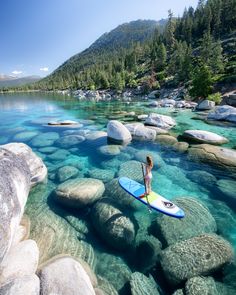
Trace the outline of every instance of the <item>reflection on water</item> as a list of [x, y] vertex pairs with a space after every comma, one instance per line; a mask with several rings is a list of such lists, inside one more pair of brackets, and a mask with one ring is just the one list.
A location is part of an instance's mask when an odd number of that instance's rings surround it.
[[[74, 135], [83, 137], [95, 131], [106, 130], [107, 122], [111, 119], [115, 119], [125, 122], [131, 122], [136, 120], [134, 116], [126, 114], [134, 111], [136, 115], [145, 114], [155, 111], [174, 116], [177, 126], [171, 132], [177, 136], [187, 129], [201, 129], [211, 131], [230, 139], [228, 146], [232, 147], [236, 145], [236, 133], [234, 127], [216, 126], [207, 124], [200, 120], [195, 120], [196, 114], [190, 111], [180, 111], [174, 114], [171, 109], [154, 110], [148, 108], [148, 103], [144, 101], [136, 101], [128, 104], [120, 101], [95, 103], [91, 102], [80, 102], [72, 98], [52, 95], [32, 94], [0, 95], [0, 144], [16, 141], [22, 141], [29, 145], [44, 161], [48, 169], [48, 183], [39, 185], [32, 190], [27, 203], [26, 213], [31, 217], [31, 237], [37, 241], [41, 251], [41, 262], [59, 253], [69, 253], [75, 256], [81, 257], [91, 265], [97, 274], [105, 278], [113, 284], [117, 290], [121, 290], [129, 279], [132, 272], [139, 270], [140, 263], [134, 261], [132, 251], [122, 254], [113, 250], [99, 238], [92, 225], [89, 207], [84, 210], [69, 211], [55, 203], [53, 193], [54, 189], [71, 174], [71, 177], [90, 177], [100, 179], [107, 185], [106, 197], [114, 199], [122, 205], [124, 212], [134, 220], [139, 233], [148, 229], [158, 213], [149, 214], [147, 208], [119, 195], [119, 190], [115, 185], [110, 189], [110, 181], [119, 176], [121, 165], [129, 161], [133, 161], [124, 171], [136, 177], [142, 178], [141, 171], [132, 171], [132, 165], [138, 161], [142, 161], [146, 154], [152, 154], [154, 159], [153, 180], [152, 189], [169, 199], [177, 197], [190, 196], [201, 201], [209, 208], [217, 223], [218, 233], [227, 239], [236, 248], [236, 206], [234, 196], [235, 192], [233, 187], [227, 192], [232, 198], [227, 197], [216, 189], [216, 182], [220, 179], [231, 180], [224, 172], [212, 168], [206, 165], [190, 162], [185, 154], [180, 154], [153, 142], [144, 142], [134, 141], [128, 145], [123, 147], [117, 155], [111, 156], [103, 153], [101, 147], [108, 144], [105, 137], [88, 139], [80, 142], [69, 136]], [[75, 129], [70, 127], [51, 127], [46, 124], [52, 120], [74, 120], [80, 122], [81, 126]], [[231, 270], [230, 275], [235, 272]], [[226, 274], [224, 281], [228, 278]]]

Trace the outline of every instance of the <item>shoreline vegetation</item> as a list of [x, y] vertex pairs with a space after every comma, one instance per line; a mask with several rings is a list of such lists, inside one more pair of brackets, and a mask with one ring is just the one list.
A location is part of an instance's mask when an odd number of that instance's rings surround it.
[[184, 87], [192, 100], [206, 98], [213, 95], [218, 92], [223, 92], [225, 87], [236, 83], [236, 6], [234, 1], [209, 0], [199, 2], [195, 10], [191, 7], [185, 10], [182, 17], [174, 18], [170, 9], [168, 13], [168, 19], [159, 22], [140, 20], [124, 24], [102, 36], [87, 49], [72, 57], [47, 77], [35, 83], [15, 88], [2, 88], [1, 92], [29, 90], [58, 91], [97, 91], [104, 90], [114, 92], [119, 94], [129, 89], [140, 95], [146, 95], [153, 91], [168, 88]]

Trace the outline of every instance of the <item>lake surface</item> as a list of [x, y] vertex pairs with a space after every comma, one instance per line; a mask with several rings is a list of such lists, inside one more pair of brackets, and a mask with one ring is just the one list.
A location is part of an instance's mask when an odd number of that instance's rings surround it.
[[[91, 177], [95, 175], [101, 176], [101, 171], [110, 172], [102, 179], [108, 187], [111, 180], [118, 177], [119, 167], [129, 161], [138, 161], [148, 154], [156, 155], [158, 160], [154, 164], [152, 189], [169, 199], [180, 197], [193, 197], [207, 206], [217, 223], [218, 233], [231, 243], [236, 251], [236, 204], [228, 201], [225, 196], [216, 192], [214, 186], [194, 180], [189, 176], [192, 171], [199, 171], [208, 173], [217, 179], [226, 179], [230, 177], [223, 172], [199, 163], [189, 161], [186, 154], [181, 154], [173, 151], [154, 142], [133, 141], [128, 145], [122, 148], [121, 153], [112, 157], [101, 154], [100, 147], [107, 144], [106, 140], [88, 140], [76, 145], [61, 145], [60, 140], [67, 135], [79, 130], [83, 134], [91, 134], [95, 131], [106, 131], [108, 120], [115, 119], [125, 122], [134, 122], [133, 116], [125, 114], [125, 112], [133, 112], [137, 115], [155, 112], [170, 115], [176, 119], [177, 126], [171, 130], [171, 134], [178, 135], [187, 129], [199, 129], [211, 131], [224, 136], [230, 140], [226, 147], [236, 147], [236, 134], [235, 127], [210, 125], [201, 120], [196, 120], [197, 114], [189, 110], [182, 110], [175, 112], [171, 109], [150, 109], [146, 100], [127, 102], [122, 101], [108, 102], [81, 102], [73, 98], [46, 94], [13, 94], [11, 95], [0, 95], [0, 144], [19, 141], [23, 141], [33, 149], [43, 160], [48, 169], [48, 183], [37, 185], [30, 193], [26, 208], [26, 214], [31, 218], [31, 238], [36, 240], [40, 248], [41, 262], [60, 253], [69, 253], [75, 256], [81, 257], [89, 263], [97, 275], [104, 278], [114, 285], [120, 294], [126, 294], [125, 285], [131, 273], [139, 269], [132, 259], [131, 254], [117, 251], [105, 243], [92, 227], [90, 209], [75, 211], [70, 211], [56, 204], [52, 196], [54, 190], [59, 184], [58, 169], [64, 166], [70, 166], [78, 168], [80, 177]], [[139, 228], [148, 228], [159, 214], [154, 212], [150, 214], [145, 206], [136, 203], [131, 206], [128, 202], [126, 213], [133, 217]], [[69, 127], [50, 127], [46, 123], [56, 120], [73, 120], [81, 123], [81, 127], [76, 129]], [[225, 274], [219, 274], [217, 279], [230, 285], [236, 277], [236, 267], [232, 264], [230, 269], [226, 269]], [[153, 268], [150, 272], [168, 295], [174, 290], [165, 287], [164, 279], [154, 275], [157, 270]], [[37, 135], [41, 135], [40, 140], [35, 140]]]

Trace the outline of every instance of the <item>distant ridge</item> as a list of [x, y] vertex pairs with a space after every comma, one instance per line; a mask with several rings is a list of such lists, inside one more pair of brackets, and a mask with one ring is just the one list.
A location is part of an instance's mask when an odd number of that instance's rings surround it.
[[1, 74], [0, 77], [0, 88], [5, 87], [13, 87], [22, 86], [24, 85], [33, 83], [38, 81], [42, 78], [40, 76], [32, 75], [33, 76], [20, 77], [22, 78], [11, 76]]

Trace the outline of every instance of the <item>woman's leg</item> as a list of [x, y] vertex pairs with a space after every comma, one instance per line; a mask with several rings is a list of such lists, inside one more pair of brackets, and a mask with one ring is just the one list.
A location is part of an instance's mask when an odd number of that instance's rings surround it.
[[150, 194], [150, 179], [147, 179], [146, 182], [147, 194]]

